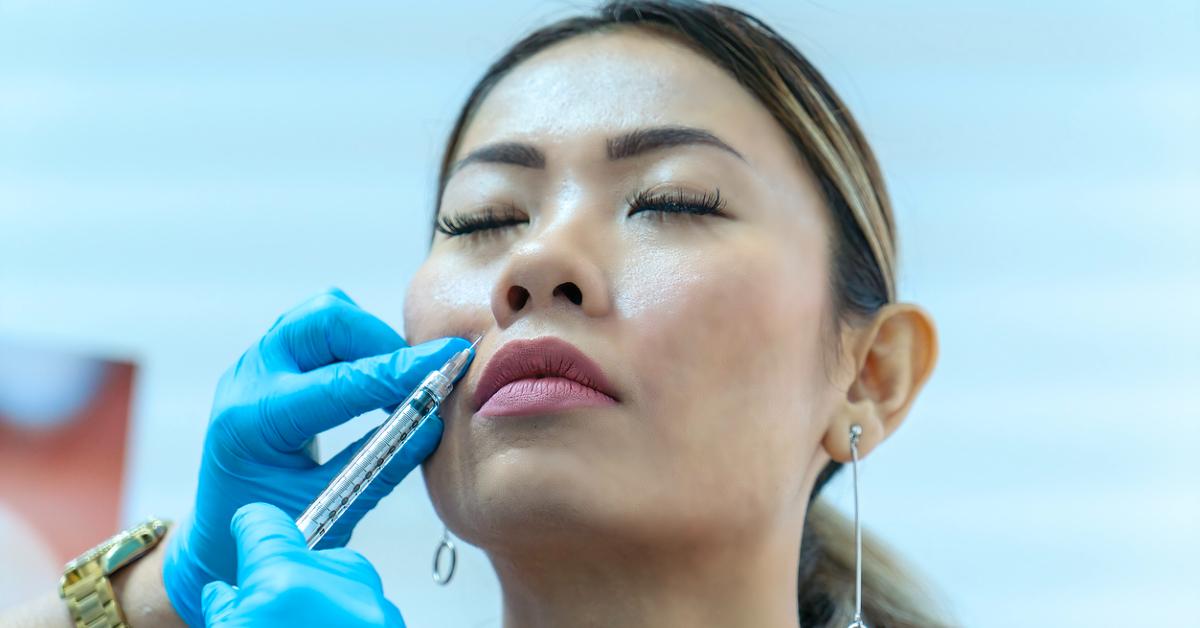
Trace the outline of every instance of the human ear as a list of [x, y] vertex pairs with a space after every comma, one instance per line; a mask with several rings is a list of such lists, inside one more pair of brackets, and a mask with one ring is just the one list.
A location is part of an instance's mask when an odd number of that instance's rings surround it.
[[885, 306], [877, 312], [870, 325], [852, 332], [845, 360], [853, 360], [855, 376], [835, 411], [821, 443], [833, 460], [848, 463], [851, 459], [849, 440], [851, 425], [859, 424], [863, 431], [858, 443], [859, 457], [864, 457], [893, 433], [905, 419], [913, 402], [931, 373], [936, 362], [938, 350], [936, 330], [930, 314], [914, 304], [896, 303]]

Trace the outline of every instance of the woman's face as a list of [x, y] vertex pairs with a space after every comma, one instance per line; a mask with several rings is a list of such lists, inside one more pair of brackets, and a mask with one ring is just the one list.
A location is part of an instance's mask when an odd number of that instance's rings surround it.
[[[838, 396], [823, 359], [828, 324], [830, 228], [817, 186], [784, 132], [756, 100], [721, 69], [681, 44], [636, 29], [577, 37], [542, 52], [515, 68], [487, 96], [463, 135], [455, 160], [475, 155], [456, 170], [446, 185], [439, 216], [453, 223], [491, 212], [512, 224], [452, 237], [439, 232], [407, 295], [405, 321], [409, 341], [486, 333], [469, 372], [440, 412], [446, 426], [440, 446], [424, 467], [426, 482], [438, 513], [459, 536], [486, 549], [610, 539], [682, 546], [787, 523], [798, 536], [803, 507], [817, 470], [829, 459], [819, 444]], [[483, 413], [473, 399], [486, 363], [508, 341], [549, 337], [567, 340], [599, 365], [611, 386], [613, 403], [508, 416]], [[723, 215], [674, 213], [715, 197], [719, 189]], [[637, 142], [625, 136], [634, 131], [646, 131]]]

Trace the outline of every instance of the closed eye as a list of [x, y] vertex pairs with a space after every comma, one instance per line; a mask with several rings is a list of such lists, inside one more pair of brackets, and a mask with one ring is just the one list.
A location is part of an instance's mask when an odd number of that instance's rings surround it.
[[630, 209], [629, 216], [648, 211], [659, 212], [664, 215], [673, 214], [682, 214], [728, 216], [725, 212], [726, 203], [716, 188], [713, 192], [697, 192], [680, 189], [661, 192], [644, 191], [627, 200]]
[[449, 216], [443, 215], [438, 218], [436, 229], [440, 232], [452, 237], [471, 234], [477, 232], [502, 228], [519, 224], [527, 223], [528, 219], [521, 215], [514, 207], [508, 206], [489, 207], [479, 212], [467, 214]]

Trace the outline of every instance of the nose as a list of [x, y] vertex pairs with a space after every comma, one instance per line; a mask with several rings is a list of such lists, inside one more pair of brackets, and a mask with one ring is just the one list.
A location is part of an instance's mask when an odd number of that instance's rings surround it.
[[521, 318], [534, 312], [559, 308], [591, 317], [602, 317], [612, 312], [612, 298], [607, 278], [596, 256], [588, 253], [589, 247], [580, 239], [587, 237], [581, 233], [571, 234], [569, 229], [551, 228], [514, 248], [491, 296], [491, 305], [494, 317], [501, 328], [506, 328]]

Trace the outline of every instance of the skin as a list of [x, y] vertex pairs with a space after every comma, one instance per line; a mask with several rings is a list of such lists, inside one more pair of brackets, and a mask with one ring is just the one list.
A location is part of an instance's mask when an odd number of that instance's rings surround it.
[[[936, 338], [931, 318], [917, 306], [894, 303], [858, 326], [834, 325], [830, 311], [830, 220], [814, 179], [787, 136], [756, 99], [721, 69], [680, 43], [630, 29], [574, 38], [541, 52], [512, 70], [487, 96], [465, 132], [457, 158], [499, 141], [532, 144], [546, 156], [543, 168], [476, 162], [460, 168], [448, 181], [439, 213], [452, 217], [477, 213], [489, 206], [511, 206], [526, 223], [464, 236], [439, 235], [408, 291], [404, 330], [411, 342], [486, 332], [473, 366], [441, 411], [446, 428], [439, 448], [425, 464], [424, 475], [436, 510], [455, 534], [486, 551], [500, 577], [506, 628], [576, 625], [797, 626], [797, 559], [807, 500], [818, 472], [829, 460], [850, 461], [848, 426], [861, 424], [860, 456], [866, 456], [900, 425], [936, 360]], [[615, 387], [619, 404], [537, 416], [488, 418], [475, 414], [471, 399], [483, 366], [505, 341], [550, 335], [572, 342], [599, 364]], [[661, 148], [613, 162], [605, 154], [606, 140], [629, 131], [666, 125], [702, 128], [735, 149], [740, 157], [706, 144]], [[719, 188], [727, 217], [631, 213], [626, 200], [646, 189], [709, 193]], [[570, 283], [583, 298], [572, 301]]]
[[[501, 581], [506, 628], [565, 626], [797, 626], [797, 560], [806, 504], [817, 474], [829, 460], [850, 461], [848, 426], [861, 424], [860, 457], [865, 457], [900, 426], [936, 361], [936, 336], [930, 316], [912, 304], [892, 304], [856, 326], [836, 325], [831, 317], [829, 219], [814, 180], [784, 132], [760, 104], [723, 71], [681, 44], [633, 29], [574, 38], [526, 60], [496, 86], [467, 128], [458, 155], [501, 140], [533, 144], [546, 155], [543, 169], [474, 162], [449, 180], [439, 212], [465, 215], [495, 204], [512, 205], [529, 223], [455, 239], [440, 234], [408, 290], [404, 329], [410, 342], [487, 332], [472, 367], [442, 409], [445, 436], [423, 471], [436, 510], [456, 535], [487, 551]], [[475, 415], [470, 400], [483, 365], [507, 340], [556, 335], [576, 345], [600, 365], [617, 390], [618, 405], [546, 415], [489, 420]], [[161, 587], [163, 544], [113, 577], [115, 592], [133, 625], [180, 625]], [[740, 157], [706, 144], [662, 148], [614, 162], [606, 158], [605, 140], [631, 130], [664, 125], [704, 128], [737, 151]], [[645, 190], [710, 193], [719, 187], [728, 217], [631, 213], [625, 199]], [[0, 626], [70, 626], [61, 600], [51, 593], [1, 617]], [[583, 298], [577, 305], [560, 286], [572, 284]], [[529, 292], [524, 304], [509, 299], [515, 287]]]

